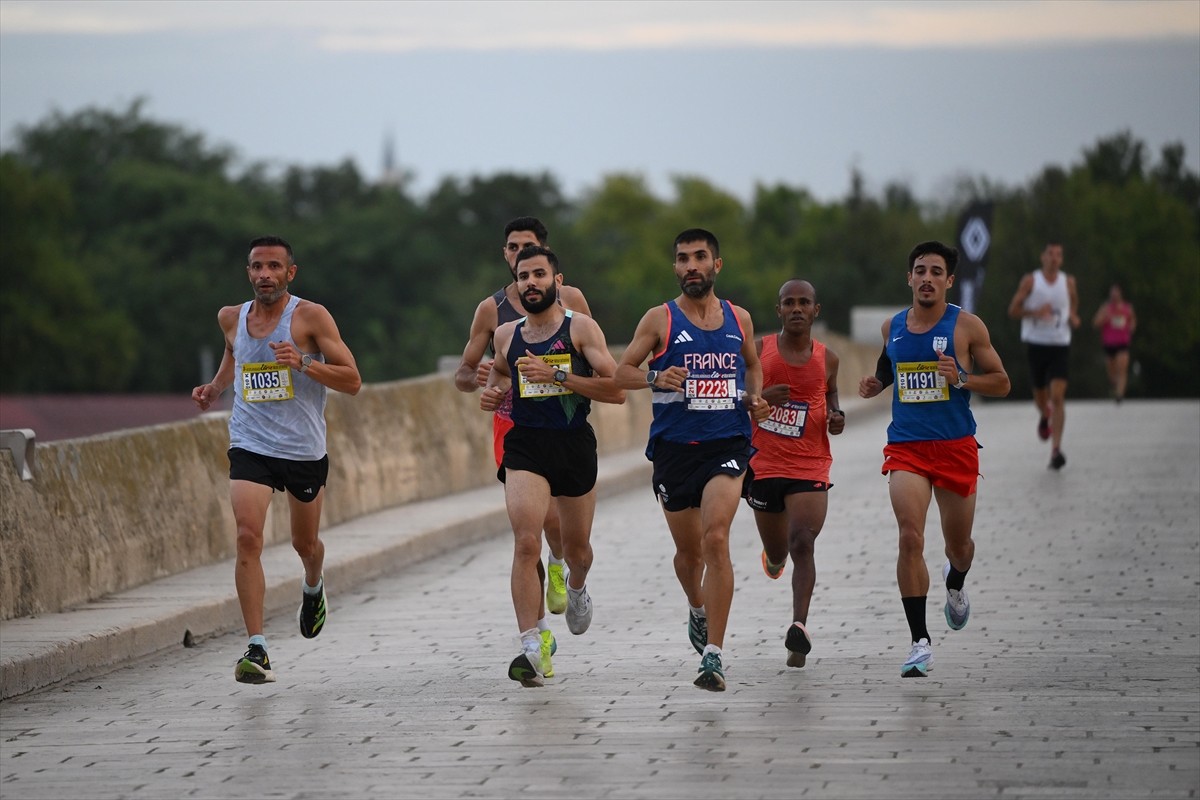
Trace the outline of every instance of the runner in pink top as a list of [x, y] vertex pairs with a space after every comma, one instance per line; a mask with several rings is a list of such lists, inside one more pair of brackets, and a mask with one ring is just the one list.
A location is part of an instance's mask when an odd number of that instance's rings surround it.
[[1137, 322], [1133, 306], [1124, 299], [1121, 287], [1114, 283], [1110, 288], [1108, 300], [1097, 310], [1092, 323], [1100, 332], [1102, 345], [1106, 355], [1106, 370], [1115, 400], [1119, 404], [1124, 398], [1127, 382], [1129, 363], [1129, 348]]

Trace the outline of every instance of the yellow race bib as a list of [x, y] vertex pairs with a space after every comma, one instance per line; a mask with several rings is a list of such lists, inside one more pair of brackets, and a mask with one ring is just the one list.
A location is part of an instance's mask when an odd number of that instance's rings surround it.
[[944, 377], [937, 372], [938, 362], [901, 362], [896, 365], [897, 372], [896, 381], [898, 396], [901, 403], [919, 403], [949, 401], [949, 387]]
[[276, 362], [245, 363], [242, 368], [242, 396], [244, 401], [251, 403], [291, 400], [294, 396], [294, 388], [291, 378], [291, 368]]
[[[546, 383], [537, 383], [528, 381], [518, 370], [519, 390], [518, 394], [522, 398], [535, 398], [573, 394], [571, 390], [563, 386], [552, 382]], [[557, 353], [538, 356], [543, 361], [556, 369], [560, 369], [568, 373], [572, 372], [570, 353]]]

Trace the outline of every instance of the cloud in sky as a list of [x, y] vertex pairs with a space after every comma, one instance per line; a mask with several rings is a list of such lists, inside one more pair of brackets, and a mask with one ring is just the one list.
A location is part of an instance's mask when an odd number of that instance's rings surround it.
[[297, 37], [295, 45], [335, 52], [407, 52], [415, 50], [508, 50], [520, 41], [537, 41], [539, 46], [575, 50], [662, 49], [689, 47], [732, 47], [879, 46], [908, 49], [936, 46], [994, 46], [1200, 36], [1200, 3], [1176, 0], [1072, 0], [984, 2], [817, 1], [655, 2], [619, 0], [563, 2], [520, 0], [509, 2], [394, 0], [220, 0], [156, 2], [141, 0], [5, 0], [0, 6], [0, 33], [7, 35], [35, 34], [105, 35], [260, 30], [266, 32], [286, 31]]
[[[842, 196], [853, 168], [877, 185], [898, 180], [922, 196], [936, 196], [952, 175], [982, 175], [1008, 184], [1032, 176], [1046, 164], [1067, 164], [1098, 137], [1129, 130], [1155, 152], [1166, 143], [1184, 142], [1189, 169], [1200, 169], [1200, 1], [1172, 2], [951, 2], [723, 2], [436, 2], [156, 0], [0, 0], [0, 147], [11, 147], [22, 129], [54, 113], [95, 106], [118, 108], [143, 97], [152, 116], [204, 132], [213, 141], [232, 144], [246, 163], [317, 165], [351, 159], [370, 176], [376, 174], [385, 134], [395, 137], [397, 158], [416, 175], [415, 191], [431, 190], [444, 177], [507, 172], [552, 172], [570, 194], [586, 190], [604, 175], [625, 171], [645, 175], [656, 192], [671, 192], [671, 175], [701, 175], [746, 199], [762, 184], [801, 185], [823, 199]], [[531, 102], [545, 107], [536, 124], [505, 124]], [[286, 110], [286, 118], [263, 120], [266, 108]], [[701, 100], [706, 114], [685, 113]]]

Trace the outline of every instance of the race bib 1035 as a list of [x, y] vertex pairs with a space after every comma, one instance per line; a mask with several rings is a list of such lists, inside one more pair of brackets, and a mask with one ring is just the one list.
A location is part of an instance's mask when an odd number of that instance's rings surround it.
[[295, 397], [290, 368], [276, 362], [245, 363], [242, 368], [242, 398], [249, 403], [290, 400]]

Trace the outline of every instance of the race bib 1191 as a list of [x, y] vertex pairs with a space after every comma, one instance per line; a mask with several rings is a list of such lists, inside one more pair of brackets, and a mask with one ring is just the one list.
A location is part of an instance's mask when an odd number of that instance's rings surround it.
[[949, 389], [945, 377], [938, 374], [938, 362], [901, 362], [896, 365], [897, 372], [896, 381], [898, 396], [901, 403], [917, 403], [949, 401]]

